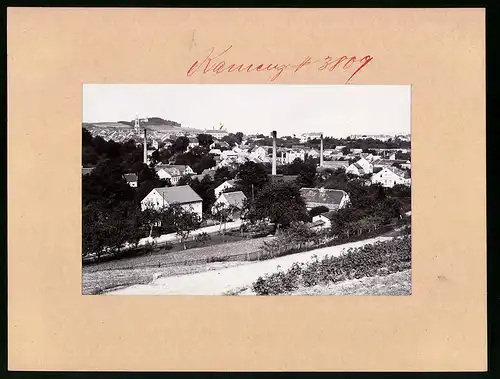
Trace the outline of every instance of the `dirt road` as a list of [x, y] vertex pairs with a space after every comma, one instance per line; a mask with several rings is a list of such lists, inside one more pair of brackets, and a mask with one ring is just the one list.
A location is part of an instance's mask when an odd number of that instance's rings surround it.
[[243, 264], [238, 266], [200, 273], [171, 277], [159, 278], [147, 285], [136, 285], [106, 293], [106, 295], [221, 295], [230, 291], [237, 291], [241, 289], [248, 288], [260, 276], [277, 271], [277, 266], [284, 270], [288, 269], [293, 263], [309, 262], [314, 254], [321, 258], [326, 255], [333, 256], [337, 256], [341, 254], [343, 250], [353, 247], [357, 247], [379, 241], [383, 241], [391, 239], [390, 237], [379, 237], [330, 247], [322, 248], [310, 251], [277, 258], [269, 260]]
[[[171, 233], [169, 234], [165, 234], [160, 236], [156, 238], [143, 238], [139, 241], [138, 245], [140, 246], [144, 245], [148, 242], [162, 243], [174, 241], [179, 241], [179, 236], [175, 233]], [[220, 225], [214, 225], [205, 227], [192, 231], [189, 238], [192, 238], [198, 234], [205, 233], [209, 234], [218, 232], [220, 229]], [[228, 222], [226, 225], [226, 230], [240, 229], [241, 224], [241, 220], [237, 220], [233, 222]]]

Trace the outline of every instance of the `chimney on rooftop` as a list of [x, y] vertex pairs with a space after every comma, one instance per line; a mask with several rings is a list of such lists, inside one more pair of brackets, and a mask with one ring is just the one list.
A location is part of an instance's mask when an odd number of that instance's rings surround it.
[[143, 135], [143, 154], [144, 164], [148, 165], [147, 164], [147, 134], [146, 128], [144, 128]]
[[276, 139], [277, 133], [276, 131], [272, 131], [271, 135], [273, 140], [273, 144], [272, 159], [272, 175], [275, 176], [276, 174]]
[[321, 133], [320, 138], [320, 167], [323, 167], [323, 133]]

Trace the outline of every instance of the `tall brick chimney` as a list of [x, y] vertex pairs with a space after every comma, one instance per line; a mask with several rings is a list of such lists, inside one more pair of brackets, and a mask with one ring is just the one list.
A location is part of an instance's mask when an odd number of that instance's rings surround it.
[[276, 174], [276, 153], [276, 139], [277, 133], [276, 131], [272, 131], [271, 135], [273, 140], [272, 162], [272, 175], [275, 176]]
[[144, 128], [143, 135], [143, 154], [144, 164], [148, 165], [147, 164], [147, 133], [146, 128]]
[[321, 133], [320, 140], [320, 167], [323, 167], [323, 133]]

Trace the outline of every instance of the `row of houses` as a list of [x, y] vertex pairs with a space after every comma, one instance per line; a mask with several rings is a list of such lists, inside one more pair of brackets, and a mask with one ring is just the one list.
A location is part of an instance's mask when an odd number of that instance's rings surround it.
[[[174, 204], [178, 204], [183, 208], [191, 211], [197, 214], [201, 219], [203, 218], [202, 205], [202, 198], [188, 185], [181, 185], [183, 186], [155, 188], [141, 201], [141, 209], [144, 210], [150, 207], [158, 209]], [[329, 212], [334, 212], [348, 205], [350, 201], [348, 194], [342, 190], [318, 188], [301, 188], [300, 193], [304, 200], [308, 211], [316, 207], [323, 206], [327, 208]], [[230, 206], [240, 210], [243, 208], [246, 197], [242, 191], [226, 191], [234, 187], [234, 181], [227, 181], [216, 188], [216, 200], [211, 210], [214, 214], [218, 209]], [[234, 213], [239, 216], [238, 212]]]
[[378, 159], [370, 161], [362, 156], [355, 162], [350, 164], [346, 161], [325, 161], [322, 167], [318, 167], [318, 171], [329, 169], [335, 170], [340, 169], [345, 170], [345, 173], [361, 177], [367, 175], [371, 175], [370, 180], [371, 184], [379, 184], [385, 187], [392, 187], [399, 184], [404, 185], [411, 185], [411, 179], [407, 170], [401, 169], [393, 165], [398, 163], [405, 168], [411, 168], [410, 162], [402, 161]]

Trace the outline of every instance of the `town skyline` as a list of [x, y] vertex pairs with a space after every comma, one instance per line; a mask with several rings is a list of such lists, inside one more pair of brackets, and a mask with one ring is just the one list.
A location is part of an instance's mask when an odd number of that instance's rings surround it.
[[[183, 127], [204, 130], [218, 129], [221, 123], [229, 133], [259, 134], [268, 135], [275, 129], [280, 136], [298, 136], [304, 133], [321, 132], [326, 136], [337, 137], [346, 137], [352, 135], [410, 135], [410, 103], [411, 87], [400, 85], [389, 86], [317, 85], [166, 85], [86, 84], [83, 88], [83, 121], [88, 123], [130, 121], [138, 114], [140, 118], [158, 117], [180, 123]], [[197, 108], [198, 112], [193, 112], [193, 105]]]

